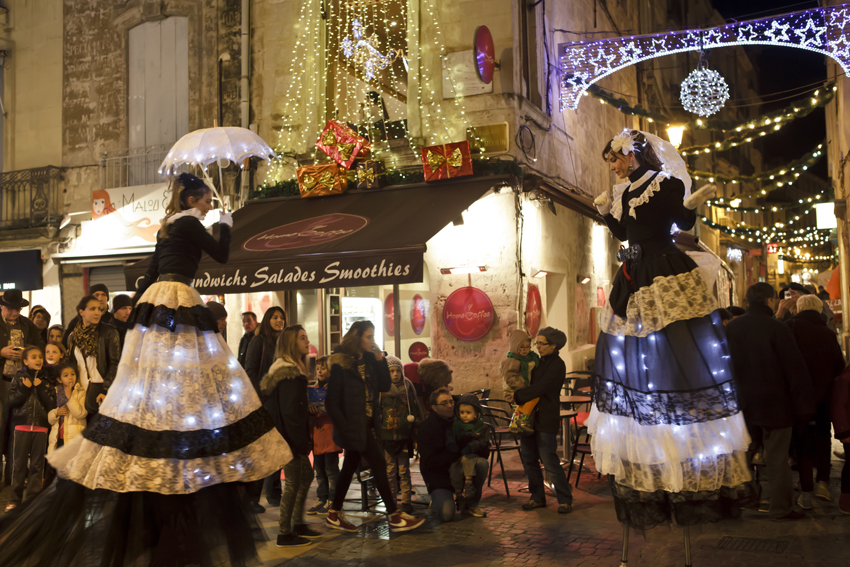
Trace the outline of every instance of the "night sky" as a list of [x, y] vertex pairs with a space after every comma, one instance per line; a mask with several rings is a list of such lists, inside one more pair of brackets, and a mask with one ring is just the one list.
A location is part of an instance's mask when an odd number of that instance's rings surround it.
[[[825, 56], [800, 49], [763, 46], [745, 46], [753, 61], [759, 74], [761, 96], [768, 100], [783, 98], [803, 92], [798, 91], [782, 94], [772, 94], [823, 81], [827, 78]], [[776, 134], [765, 138], [762, 142], [762, 148], [765, 159], [765, 170], [801, 157], [826, 137], [825, 111], [820, 108], [806, 117], [796, 120]], [[713, 0], [713, 6], [728, 20], [742, 20], [755, 19], [818, 7], [817, 1], [801, 2], [797, 0]], [[767, 103], [760, 108], [760, 114], [785, 107], [798, 97]], [[823, 158], [811, 172], [827, 180], [827, 160]]]

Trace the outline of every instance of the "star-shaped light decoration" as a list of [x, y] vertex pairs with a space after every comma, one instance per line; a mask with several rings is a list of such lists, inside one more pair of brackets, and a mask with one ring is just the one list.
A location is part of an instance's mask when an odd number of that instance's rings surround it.
[[823, 44], [823, 35], [826, 31], [826, 28], [817, 26], [813, 19], [808, 19], [805, 28], [798, 30], [794, 30], [794, 33], [799, 36], [801, 43], [799, 44], [805, 47], [810, 47], [821, 48]]

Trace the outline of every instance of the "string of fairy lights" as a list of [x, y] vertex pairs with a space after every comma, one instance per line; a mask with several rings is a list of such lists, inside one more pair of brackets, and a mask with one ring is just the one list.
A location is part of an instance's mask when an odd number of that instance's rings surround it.
[[[408, 12], [406, 0], [387, 0], [383, 2], [325, 3], [320, 0], [303, 0], [295, 30], [298, 34], [290, 61], [289, 81], [283, 99], [282, 122], [276, 146], [278, 157], [266, 170], [266, 185], [294, 176], [294, 166], [312, 152], [314, 164], [325, 158], [314, 148], [328, 117], [357, 126], [359, 131], [369, 133], [371, 144], [371, 159], [384, 161], [386, 168], [406, 178], [404, 165], [420, 162], [420, 146], [461, 141], [470, 137], [470, 144], [479, 154], [477, 158], [487, 160], [485, 144], [469, 126], [463, 94], [455, 83], [455, 76], [446, 55], [439, 15], [434, 0], [422, 0], [420, 7], [422, 14], [418, 25], [422, 26], [418, 49], [407, 45]], [[420, 107], [421, 133], [412, 134], [407, 119], [388, 123], [383, 113], [383, 101], [372, 99], [384, 122], [384, 138], [371, 135], [377, 117], [371, 116], [364, 106], [371, 91], [380, 94], [389, 90], [391, 97], [395, 88], [398, 101]], [[440, 72], [441, 65], [448, 76], [454, 112], [445, 112], [443, 97], [432, 75]], [[324, 78], [335, 83], [327, 88], [322, 81], [309, 80], [306, 70], [337, 67], [337, 72]], [[412, 89], [403, 91], [409, 69], [419, 69], [415, 100], [409, 100]], [[402, 134], [393, 138], [406, 140], [409, 154], [390, 144], [390, 124]]]

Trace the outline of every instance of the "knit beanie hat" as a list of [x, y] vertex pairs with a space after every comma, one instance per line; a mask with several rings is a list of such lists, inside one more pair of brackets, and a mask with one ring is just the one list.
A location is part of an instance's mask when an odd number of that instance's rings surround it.
[[566, 335], [560, 330], [550, 327], [546, 327], [538, 331], [538, 336], [542, 336], [546, 338], [547, 341], [551, 343], [559, 350], [565, 346], [567, 341]]
[[205, 304], [212, 314], [214, 319], [217, 320], [227, 317], [227, 312], [224, 306], [217, 302], [211, 301]]
[[123, 308], [132, 306], [132, 299], [127, 295], [123, 294], [119, 294], [113, 298], [113, 306], [112, 311], [114, 313]]
[[97, 292], [104, 292], [108, 297], [109, 293], [108, 289], [105, 284], [94, 284], [89, 287], [89, 295], [92, 295]]
[[396, 367], [404, 374], [404, 366], [401, 360], [396, 357], [388, 354], [385, 358], [387, 362], [389, 369]]

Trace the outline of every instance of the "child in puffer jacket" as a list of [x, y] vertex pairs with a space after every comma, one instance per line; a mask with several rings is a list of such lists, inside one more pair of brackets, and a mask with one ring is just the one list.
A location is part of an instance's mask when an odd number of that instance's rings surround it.
[[[833, 425], [835, 438], [841, 441], [846, 455], [850, 452], [850, 367], [848, 365], [836, 379], [833, 385], [831, 401], [831, 418]], [[841, 476], [839, 503], [839, 510], [846, 515], [850, 515], [850, 463], [846, 459]]]
[[381, 442], [387, 464], [387, 473], [393, 495], [397, 493], [400, 479], [401, 491], [401, 511], [408, 513], [413, 513], [411, 500], [413, 491], [410, 470], [410, 458], [412, 451], [415, 424], [422, 421], [422, 412], [412, 383], [404, 377], [402, 360], [390, 355], [386, 357], [392, 383], [390, 391], [381, 393], [381, 428], [380, 432]]
[[[488, 470], [489, 444], [489, 433], [482, 417], [482, 410], [479, 399], [475, 395], [469, 394], [464, 394], [457, 403], [455, 409], [455, 417], [451, 431], [451, 438], [447, 439], [446, 447], [454, 451], [454, 443], [463, 456], [450, 466], [450, 474], [452, 485], [456, 493], [457, 502], [462, 509], [475, 500], [476, 494], [476, 468], [481, 463], [482, 470]], [[476, 516], [483, 516], [483, 512], [478, 509], [470, 513]], [[478, 479], [479, 485], [483, 485], [482, 479]]]
[[31, 499], [41, 492], [49, 430], [48, 412], [54, 408], [56, 391], [53, 383], [49, 382], [43, 370], [44, 356], [40, 347], [30, 346], [24, 349], [22, 356], [24, 367], [16, 374], [11, 383], [9, 391], [9, 405], [14, 437], [13, 445], [12, 492], [6, 512], [21, 504], [24, 498], [24, 485], [26, 481], [26, 498]]
[[[507, 401], [514, 403], [513, 396], [514, 392], [529, 385], [532, 371], [539, 363], [539, 355], [531, 350], [531, 337], [525, 332], [521, 330], [514, 330], [510, 337], [510, 349], [505, 360], [501, 363], [501, 371], [504, 382], [504, 396]], [[514, 406], [515, 416], [510, 429], [516, 433], [531, 433], [533, 429], [529, 419], [540, 398], [535, 398], [519, 406]]]

